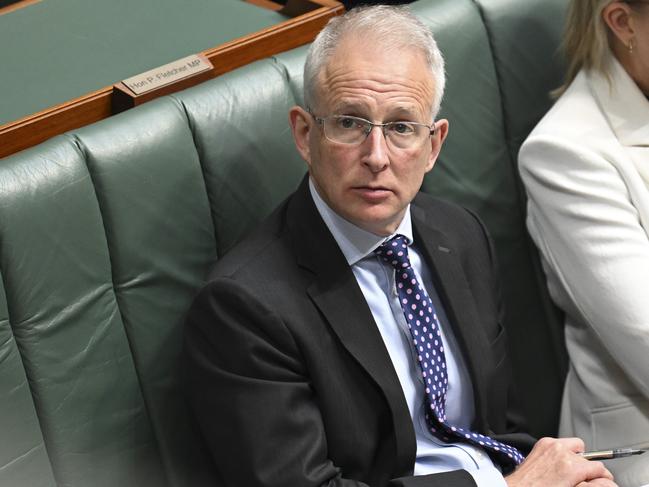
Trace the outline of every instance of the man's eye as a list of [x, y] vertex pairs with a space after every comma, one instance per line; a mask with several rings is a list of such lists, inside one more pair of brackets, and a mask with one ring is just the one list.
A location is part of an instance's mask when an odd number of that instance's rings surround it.
[[407, 122], [395, 122], [390, 125], [390, 130], [400, 135], [406, 135], [411, 134], [415, 132], [415, 126]]
[[342, 118], [338, 118], [338, 126], [341, 128], [346, 129], [350, 129], [357, 128], [359, 124], [358, 123], [355, 119], [347, 117], [340, 117]]

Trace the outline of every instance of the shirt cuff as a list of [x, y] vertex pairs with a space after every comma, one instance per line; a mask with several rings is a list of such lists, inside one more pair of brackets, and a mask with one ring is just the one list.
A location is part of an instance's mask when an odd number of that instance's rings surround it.
[[482, 468], [478, 470], [473, 470], [469, 471], [470, 475], [472, 476], [478, 487], [507, 487], [507, 484], [501, 472], [493, 466], [488, 468]]

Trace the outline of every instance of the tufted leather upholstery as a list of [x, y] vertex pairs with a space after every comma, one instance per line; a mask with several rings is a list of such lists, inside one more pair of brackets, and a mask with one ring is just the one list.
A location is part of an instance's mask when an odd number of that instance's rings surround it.
[[[0, 161], [0, 486], [151, 486], [188, 487], [217, 484], [183, 402], [178, 366], [184, 313], [210, 265], [295, 188], [306, 168], [293, 148], [287, 121], [288, 107], [301, 102], [302, 66], [306, 49], [300, 48], [245, 67], [191, 89], [59, 137]], [[535, 434], [554, 434], [564, 370], [561, 330], [546, 292], [537, 257], [524, 229], [524, 197], [515, 167], [515, 155], [526, 134], [550, 105], [546, 92], [559, 83], [563, 65], [554, 57], [566, 0], [418, 0], [411, 7], [435, 33], [447, 60], [448, 88], [442, 115], [450, 120], [450, 133], [437, 166], [425, 181], [424, 190], [461, 203], [481, 214], [495, 239], [503, 273], [508, 329], [524, 411]]]

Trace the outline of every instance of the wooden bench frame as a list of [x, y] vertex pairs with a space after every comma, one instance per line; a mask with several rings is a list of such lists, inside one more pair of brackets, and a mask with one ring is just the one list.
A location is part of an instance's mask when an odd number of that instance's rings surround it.
[[212, 63], [213, 69], [200, 75], [185, 79], [140, 96], [133, 95], [127, 87], [120, 82], [1, 126], [0, 127], [0, 158], [38, 144], [54, 136], [95, 122], [131, 107], [161, 96], [181, 90], [249, 63], [311, 42], [329, 19], [344, 12], [344, 6], [336, 0], [310, 0], [316, 8], [308, 12], [270, 27], [236, 39], [200, 53]]

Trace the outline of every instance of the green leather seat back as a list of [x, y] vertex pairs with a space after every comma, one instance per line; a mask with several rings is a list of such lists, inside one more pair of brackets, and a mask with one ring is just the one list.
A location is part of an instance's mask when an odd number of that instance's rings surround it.
[[307, 45], [276, 55], [274, 58], [284, 72], [289, 87], [297, 104], [304, 107], [303, 94], [303, 69], [309, 45]]
[[[3, 160], [0, 171], [2, 211], [0, 211], [2, 275], [7, 283], [7, 305], [11, 321], [5, 321], [2, 329], [10, 367], [2, 368], [2, 384], [12, 379], [17, 387], [10, 392], [14, 406], [16, 401], [26, 402], [19, 414], [26, 428], [17, 431], [15, 426], [3, 432], [3, 442], [26, 451], [9, 451], [3, 457], [28, 452], [24, 444], [33, 449], [13, 473], [8, 469], [0, 470], [0, 485], [54, 485], [48, 480], [49, 460], [56, 484], [72, 487], [107, 486], [140, 487], [215, 485], [202, 452], [200, 440], [190, 421], [179, 380], [183, 317], [215, 254], [215, 240], [202, 171], [184, 110], [168, 97]], [[23, 370], [29, 380], [37, 414], [20, 373]], [[33, 482], [13, 483], [21, 475], [35, 475]], [[38, 425], [47, 453], [38, 445]], [[12, 334], [20, 351], [20, 358], [12, 347]]]
[[56, 484], [51, 470], [32, 397], [28, 380], [23, 365], [23, 360], [20, 354], [10, 326], [4, 286], [0, 281], [0, 430], [2, 437], [0, 444], [0, 485], [19, 486], [50, 487]]
[[520, 146], [530, 132], [552, 104], [548, 91], [557, 87], [562, 83], [566, 65], [557, 48], [562, 34], [563, 22], [569, 0], [476, 0], [488, 33], [502, 99], [506, 138], [514, 166]]
[[188, 306], [215, 256], [214, 235], [201, 167], [184, 111], [173, 99], [165, 98], [78, 131], [76, 136], [80, 148], [86, 156], [89, 174], [93, 183], [110, 258], [111, 282], [118, 313], [133, 359], [134, 373], [143, 401], [142, 423], [149, 423], [161, 462], [159, 475], [171, 486], [198, 485], [205, 480], [203, 456], [187, 412], [180, 380], [180, 354], [182, 347], [182, 327]]
[[568, 0], [477, 0], [488, 33], [500, 89], [505, 137], [504, 141], [509, 153], [507, 160], [511, 166], [515, 185], [518, 190], [517, 216], [511, 220], [511, 234], [508, 241], [498, 241], [505, 284], [505, 295], [515, 368], [515, 375], [530, 424], [537, 436], [557, 434], [559, 407], [567, 365], [563, 334], [563, 321], [549, 296], [536, 248], [528, 236], [525, 226], [526, 195], [518, 174], [517, 157], [520, 146], [530, 132], [552, 104], [548, 92], [561, 84], [565, 65], [558, 51]]
[[103, 220], [92, 181], [82, 151], [69, 137], [61, 136], [2, 161], [0, 179], [3, 193], [0, 226], [2, 241], [0, 257], [11, 324], [31, 388], [47, 452], [57, 484], [73, 487], [129, 485], [164, 486], [159, 457], [114, 289], [110, 255]]
[[228, 249], [275, 208], [279, 202], [295, 189], [306, 168], [294, 148], [288, 121], [288, 111], [295, 101], [282, 66], [272, 60], [262, 60], [185, 91], [174, 96], [186, 109], [203, 170], [211, 207], [219, 255]]

